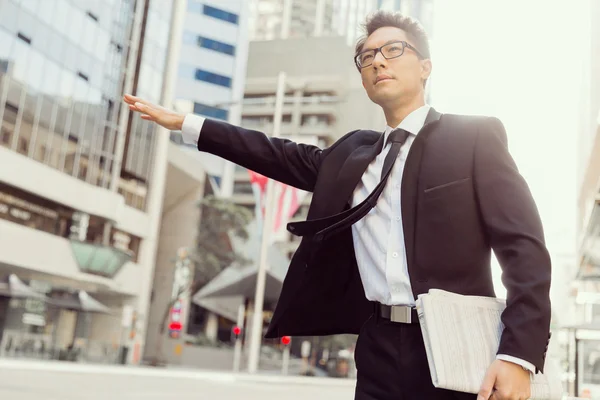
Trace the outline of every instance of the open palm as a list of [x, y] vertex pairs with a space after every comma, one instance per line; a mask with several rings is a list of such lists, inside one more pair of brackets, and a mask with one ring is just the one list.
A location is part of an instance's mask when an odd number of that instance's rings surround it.
[[127, 94], [124, 96], [124, 100], [129, 106], [130, 110], [140, 113], [142, 119], [155, 122], [160, 125], [169, 130], [181, 130], [185, 115], [186, 114], [179, 113], [154, 104], [138, 97]]

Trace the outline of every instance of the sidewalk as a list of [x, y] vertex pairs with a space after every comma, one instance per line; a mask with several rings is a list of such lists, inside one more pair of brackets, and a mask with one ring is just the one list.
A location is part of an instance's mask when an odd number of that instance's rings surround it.
[[249, 382], [283, 384], [300, 384], [333, 386], [354, 387], [357, 382], [352, 379], [346, 379], [322, 377], [287, 376], [266, 374], [262, 372], [255, 374], [205, 370], [173, 367], [124, 366], [72, 363], [68, 362], [54, 361], [19, 360], [1, 358], [0, 363], [0, 370], [16, 370], [43, 371], [86, 374], [99, 374], [122, 375], [150, 377], [162, 377], [191, 379], [218, 382]]

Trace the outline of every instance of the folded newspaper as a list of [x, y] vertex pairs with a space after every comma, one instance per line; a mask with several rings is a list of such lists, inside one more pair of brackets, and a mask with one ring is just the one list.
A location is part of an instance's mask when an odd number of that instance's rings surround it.
[[[478, 296], [465, 296], [437, 289], [431, 289], [428, 294], [419, 295], [416, 304], [425, 345], [432, 380], [435, 387], [470, 393], [478, 393], [488, 368], [495, 359], [504, 327], [501, 321], [501, 314], [505, 307], [505, 300]], [[563, 394], [560, 376], [558, 370], [553, 363], [547, 362], [544, 368], [544, 374], [536, 373], [532, 380], [531, 393], [531, 400], [560, 400]]]

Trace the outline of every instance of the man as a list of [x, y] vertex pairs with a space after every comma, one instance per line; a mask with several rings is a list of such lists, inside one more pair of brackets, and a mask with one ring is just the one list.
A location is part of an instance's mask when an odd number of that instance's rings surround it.
[[[314, 193], [306, 222], [289, 224], [290, 232], [304, 237], [292, 260], [267, 336], [359, 333], [355, 354], [358, 373], [356, 400], [407, 399], [525, 399], [529, 397], [531, 375], [543, 369], [549, 335], [550, 310], [549, 293], [551, 269], [538, 212], [528, 188], [508, 152], [504, 127], [498, 119], [440, 114], [424, 102], [425, 84], [432, 70], [426, 33], [416, 21], [391, 12], [376, 12], [366, 21], [366, 36], [357, 42], [355, 62], [369, 98], [383, 109], [388, 125], [383, 132], [359, 130], [348, 133], [327, 149], [270, 138], [261, 133], [195, 116], [174, 113], [129, 95], [124, 100], [145, 119], [154, 121], [169, 129], [183, 131], [184, 140], [196, 143], [199, 150], [209, 152], [279, 181]], [[490, 262], [493, 248], [503, 268], [503, 280], [508, 292], [507, 307], [502, 316], [505, 327], [496, 359], [490, 366], [478, 396], [433, 388], [422, 338], [414, 307], [416, 297], [434, 287], [466, 295], [494, 296]]]

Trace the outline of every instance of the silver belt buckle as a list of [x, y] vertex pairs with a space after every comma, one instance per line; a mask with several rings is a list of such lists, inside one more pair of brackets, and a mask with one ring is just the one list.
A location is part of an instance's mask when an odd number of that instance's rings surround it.
[[394, 322], [405, 323], [409, 324], [413, 322], [412, 321], [411, 308], [407, 306], [391, 306], [390, 320]]

